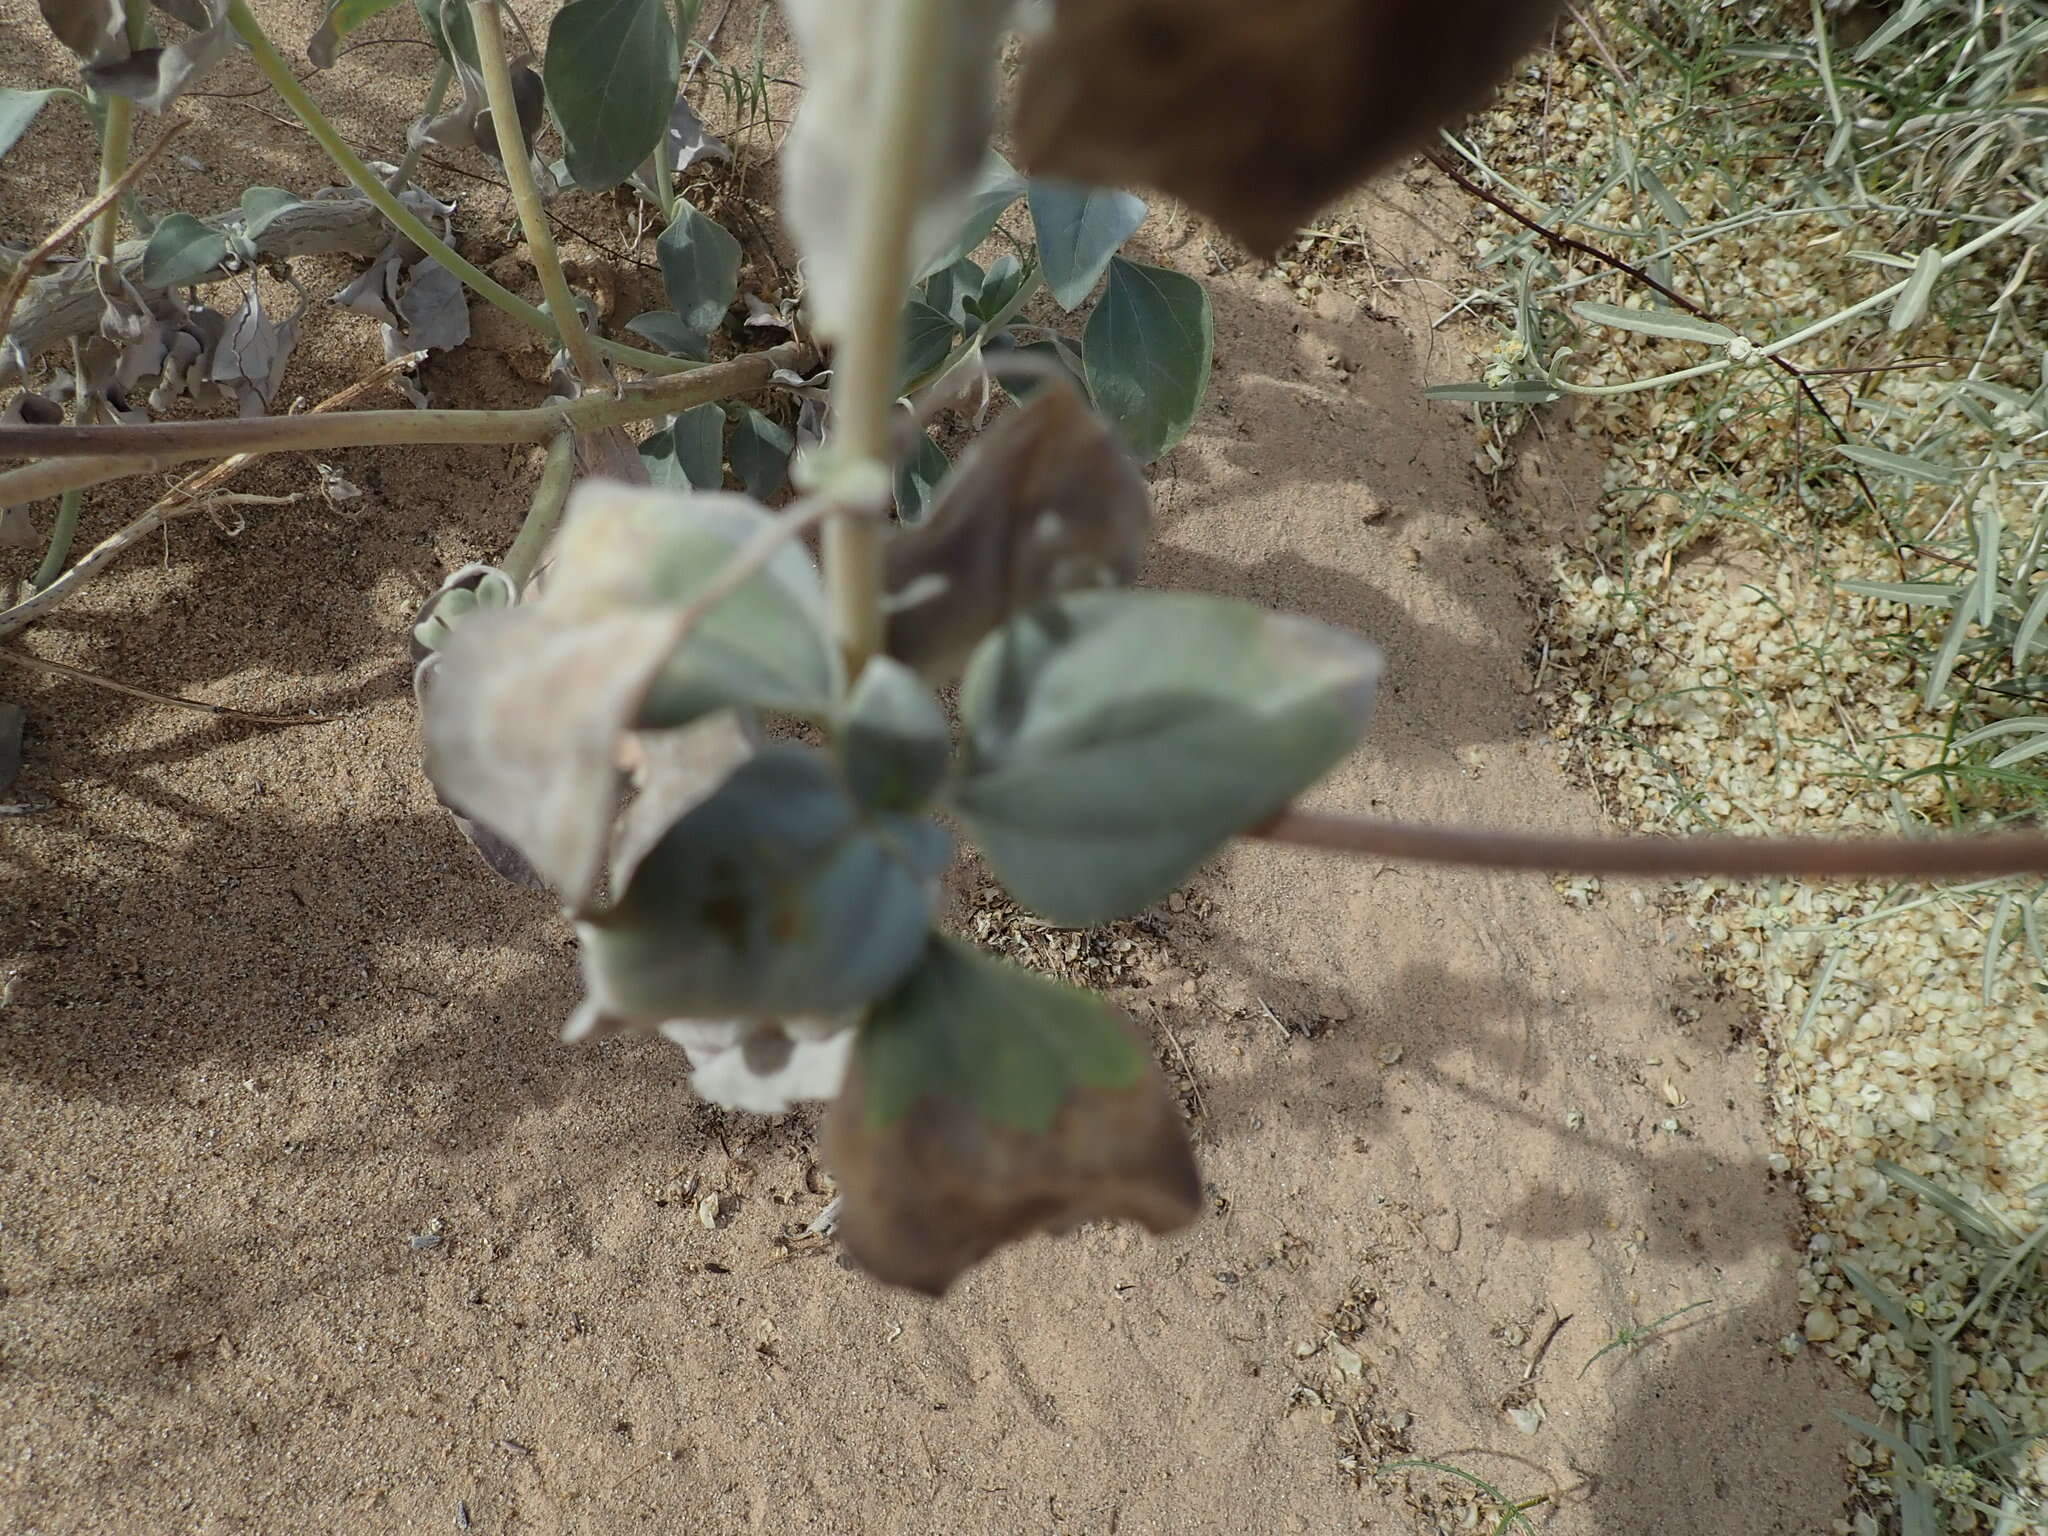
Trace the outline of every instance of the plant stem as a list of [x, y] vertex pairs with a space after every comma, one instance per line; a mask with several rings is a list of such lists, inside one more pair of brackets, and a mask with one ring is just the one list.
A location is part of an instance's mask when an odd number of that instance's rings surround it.
[[2048, 873], [2048, 837], [2011, 836], [1840, 840], [1761, 837], [1583, 837], [1512, 833], [1484, 827], [1430, 825], [1288, 810], [1247, 831], [1244, 836], [1355, 855], [1482, 868], [1529, 870], [1671, 880], [1693, 878], [1917, 879], [1928, 880]]
[[[125, 165], [132, 140], [133, 102], [126, 96], [110, 95], [104, 98], [105, 111], [100, 151], [99, 190], [108, 192], [119, 179]], [[108, 202], [98, 215], [92, 231], [91, 252], [96, 259], [110, 260], [117, 240], [120, 218], [118, 197]]]
[[[555, 324], [545, 313], [502, 286], [440, 239], [376, 177], [333, 128], [260, 27], [246, 0], [230, 0], [229, 19], [266, 79], [347, 178], [401, 232], [490, 303], [546, 336], [555, 334]], [[656, 373], [682, 373], [702, 365], [600, 339], [594, 345], [604, 356]]]
[[517, 591], [525, 588], [559, 520], [574, 476], [575, 454], [575, 435], [564, 431], [550, 440], [542, 473], [534, 493], [530, 510], [500, 567]]
[[[927, 179], [934, 82], [949, 51], [949, 31], [959, 24], [946, 0], [887, 0], [878, 29], [873, 95], [878, 109], [860, 178], [860, 219], [855, 238], [852, 312], [846, 316], [834, 361], [835, 466], [852, 486], [887, 485], [888, 430], [901, 344], [900, 316], [909, 273], [909, 231]], [[863, 505], [827, 521], [822, 548], [827, 587], [851, 677], [882, 644], [880, 524]]]
[[64, 491], [60, 500], [45, 555], [30, 583], [31, 592], [39, 592], [57, 579], [67, 562], [78, 524], [83, 494], [81, 487]]
[[0, 506], [17, 504], [186, 461], [242, 453], [327, 450], [368, 445], [546, 442], [563, 429], [583, 432], [660, 416], [761, 389], [777, 368], [805, 366], [815, 355], [807, 345], [794, 342], [673, 377], [520, 410], [389, 410], [122, 426], [13, 426], [0, 428], [0, 455], [42, 460], [0, 475]]
[[[434, 76], [421, 114], [422, 122], [431, 121], [439, 115], [453, 77], [452, 64], [444, 58], [440, 63]], [[406, 154], [386, 187], [395, 195], [401, 193], [415, 174], [424, 152], [426, 140], [419, 139], [409, 144]]]
[[503, 168], [556, 333], [578, 379], [588, 387], [607, 381], [608, 374], [591, 340], [562, 269], [532, 171], [505, 50], [497, 0], [470, 0], [469, 12]]
[[[101, 142], [98, 185], [101, 194], [111, 194], [126, 168], [132, 138], [134, 102], [126, 96], [107, 94]], [[99, 260], [111, 260], [116, 243], [120, 219], [118, 196], [114, 196], [99, 214], [91, 244], [92, 255]], [[148, 0], [125, 0], [124, 10], [127, 39], [130, 49], [142, 48], [147, 32]]]

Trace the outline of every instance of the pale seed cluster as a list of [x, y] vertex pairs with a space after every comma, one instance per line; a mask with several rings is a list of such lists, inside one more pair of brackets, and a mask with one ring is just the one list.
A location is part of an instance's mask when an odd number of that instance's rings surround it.
[[[1838, 580], [1901, 581], [1900, 546], [1871, 512], [1812, 411], [1792, 411], [1783, 374], [1757, 361], [1654, 391], [1575, 401], [1572, 430], [1599, 443], [1606, 477], [1599, 511], [1556, 564], [1557, 601], [1539, 667], [1572, 762], [1590, 762], [1610, 811], [1654, 831], [1847, 835], [1962, 829], [2021, 807], [2002, 791], [1922, 772], [1945, 760], [1955, 695], [1926, 710], [1920, 696], [1950, 613], [1845, 594]], [[2048, 980], [2032, 947], [2034, 887], [2014, 882], [1950, 890], [1700, 881], [1674, 892], [1706, 964], [1750, 999], [1778, 1148], [1773, 1166], [1799, 1180], [1811, 1214], [1798, 1324], [1783, 1348], [1819, 1347], [1866, 1385], [1886, 1426], [1934, 1421], [1927, 1359], [1910, 1340], [1951, 1329], [2003, 1258], [1966, 1240], [1948, 1214], [1878, 1170], [1882, 1159], [1947, 1190], [2019, 1244], [2048, 1218]], [[1936, 425], [1942, 462], [1963, 467], [2004, 452], [2017, 467], [1959, 508], [1953, 488], [1867, 474], [1894, 528], [1961, 566], [1906, 554], [1913, 581], [1965, 578], [1986, 497], [2002, 519], [2005, 569], [2037, 526], [2043, 428], [2007, 405], [1969, 413], [1950, 404], [1965, 372], [2028, 394], [2039, 384], [2046, 281], [2016, 291], [1996, 327], [1986, 313], [2025, 249], [2017, 240], [1947, 280], [1948, 296], [1905, 336], [1887, 334], [1883, 310], [1816, 338], [1792, 359], [1815, 370], [1904, 354], [1961, 356], [1952, 368], [1824, 378], [1822, 395], [1855, 442], [1920, 453]], [[1473, 136], [1490, 166], [1559, 207], [1581, 207], [1573, 232], [1635, 261], [1671, 237], [1668, 210], [1623, 177], [1587, 206], [1576, 201], [1611, 181], [1621, 133], [1696, 225], [1809, 206], [1818, 145], [1761, 175], [1744, 166], [1743, 203], [1730, 202], [1728, 170], [1680, 151], [1660, 130], [1657, 81], [1645, 73], [1625, 114], [1583, 31], [1570, 29], [1561, 60], [1516, 83]], [[1809, 324], [1901, 275], [1846, 253], [1874, 247], [1912, 258], [1894, 223], [1848, 228], [1820, 212], [1755, 217], [1691, 246], [1661, 273], [1754, 347]], [[1948, 1410], [1984, 1433], [2048, 1434], [2048, 1273], [1955, 1330]], [[1949, 1531], [2048, 1532], [2048, 1442], [2034, 1443], [2015, 1487], [1994, 1487], [1963, 1466], [1926, 1468]], [[1589, 385], [1643, 378], [1701, 363], [1710, 347], [1587, 326], [1558, 371]], [[1488, 378], [1521, 377], [1524, 347], [1552, 356], [1566, 330], [1530, 337], [1514, 329], [1521, 229], [1484, 213], [1475, 247], [1510, 330]], [[1554, 259], [1541, 281], [1581, 285], [1536, 304], [1554, 323], [1572, 298], [1647, 307], [1649, 294], [1584, 260]], [[1859, 1443], [1852, 1474], [1875, 1494], [1890, 1495], [1888, 1451]], [[1966, 700], [1965, 728], [2023, 705]], [[1847, 1279], [1846, 1260], [1890, 1299], [1877, 1304]], [[1880, 1529], [1866, 1514], [1842, 1532]]]

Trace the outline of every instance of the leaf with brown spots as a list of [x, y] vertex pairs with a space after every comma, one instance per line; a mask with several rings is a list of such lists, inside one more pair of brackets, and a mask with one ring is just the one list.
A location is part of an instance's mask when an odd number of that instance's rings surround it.
[[1200, 1209], [1200, 1180], [1179, 1114], [1132, 1027], [1101, 997], [1028, 974], [949, 938], [934, 937], [916, 971], [876, 1006], [860, 1033], [847, 1082], [826, 1125], [826, 1154], [845, 1200], [840, 1232], [849, 1253], [878, 1280], [935, 1295], [1000, 1246], [1040, 1229], [1062, 1232], [1094, 1219], [1135, 1219], [1157, 1234], [1186, 1226]]
[[1553, 0], [1471, 0], [1452, 6], [1422, 0], [1164, 0], [1057, 0], [1054, 26], [1029, 59], [1018, 102], [1015, 136], [1030, 173], [1110, 186], [1149, 185], [1179, 197], [1259, 253], [1272, 254], [1318, 209], [1447, 122], [1476, 106], [1538, 37], [1558, 7]]

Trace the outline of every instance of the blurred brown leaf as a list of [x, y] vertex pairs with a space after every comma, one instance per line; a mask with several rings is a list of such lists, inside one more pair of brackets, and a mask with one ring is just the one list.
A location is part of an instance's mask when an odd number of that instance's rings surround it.
[[1457, 6], [1416, 0], [1096, 0], [1056, 0], [1054, 25], [1029, 59], [1017, 102], [1016, 141], [1030, 173], [1112, 186], [1147, 185], [1179, 197], [1258, 253], [1273, 254], [1322, 206], [1478, 103], [1556, 14], [1556, 0], [1470, 0]]

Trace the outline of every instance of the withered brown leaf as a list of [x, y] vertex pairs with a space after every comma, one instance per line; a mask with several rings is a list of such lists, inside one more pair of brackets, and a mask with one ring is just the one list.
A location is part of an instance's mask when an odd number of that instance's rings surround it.
[[1146, 185], [1180, 197], [1261, 255], [1276, 252], [1319, 208], [1442, 125], [1478, 104], [1557, 12], [1556, 0], [1264, 0], [1056, 0], [1054, 25], [1029, 59], [1018, 99], [1015, 136], [1030, 172], [1111, 186]]
[[886, 651], [934, 684], [956, 678], [979, 640], [1019, 611], [1060, 592], [1091, 586], [1128, 585], [1137, 574], [1150, 528], [1149, 490], [1136, 464], [1069, 385], [1051, 381], [972, 444], [944, 482], [929, 521], [892, 539], [885, 552], [888, 611]]
[[1200, 1211], [1199, 1176], [1180, 1115], [1147, 1051], [1126, 1019], [1101, 998], [1019, 971], [952, 940], [935, 938], [921, 967], [870, 1015], [854, 1051], [846, 1083], [825, 1124], [825, 1153], [844, 1200], [839, 1232], [850, 1255], [878, 1280], [936, 1296], [995, 1249], [1039, 1229], [1064, 1232], [1091, 1220], [1131, 1219], [1160, 1234], [1187, 1225]]

